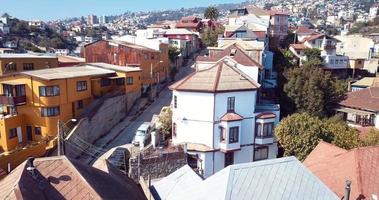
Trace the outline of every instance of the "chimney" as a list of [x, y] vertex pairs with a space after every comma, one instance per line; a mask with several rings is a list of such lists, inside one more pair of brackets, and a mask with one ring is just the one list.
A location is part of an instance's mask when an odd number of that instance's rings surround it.
[[351, 181], [350, 180], [346, 180], [345, 187], [345, 192], [344, 199], [342, 200], [349, 200], [350, 196], [351, 186]]
[[29, 157], [27, 160], [27, 167], [26, 169], [30, 174], [33, 178], [34, 179], [38, 178], [37, 177], [37, 175], [35, 171], [34, 163], [33, 163], [35, 159], [34, 157]]
[[184, 143], [183, 149], [185, 154], [187, 154], [187, 150], [188, 152], [187, 147], [187, 143]]

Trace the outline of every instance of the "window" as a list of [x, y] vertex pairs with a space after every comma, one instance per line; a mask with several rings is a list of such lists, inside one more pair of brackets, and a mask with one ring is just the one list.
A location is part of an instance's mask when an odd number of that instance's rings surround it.
[[235, 97], [228, 97], [227, 102], [227, 112], [234, 112], [235, 108]]
[[16, 95], [17, 97], [21, 96], [25, 96], [26, 95], [25, 90], [25, 85], [16, 85], [15, 87]]
[[87, 81], [77, 81], [77, 91], [83, 91], [87, 90]]
[[41, 135], [41, 127], [35, 127], [35, 135]]
[[9, 130], [9, 139], [11, 139], [17, 137], [17, 129], [15, 128], [13, 128]]
[[34, 70], [34, 63], [23, 63], [23, 70]]
[[256, 136], [259, 137], [271, 137], [273, 136], [273, 132], [274, 124], [272, 123], [267, 123], [263, 124], [263, 130], [262, 128], [262, 124], [259, 124], [259, 122], [256, 126]]
[[262, 146], [264, 147], [259, 147], [255, 148], [254, 153], [254, 161], [264, 160], [268, 158], [268, 147], [266, 146]]
[[193, 169], [197, 169], [198, 167], [198, 157], [197, 153], [196, 155], [187, 154], [187, 162], [189, 166]]
[[127, 85], [133, 85], [133, 77], [127, 77], [126, 79]]
[[172, 132], [174, 137], [176, 137], [177, 131], [177, 127], [176, 123], [173, 123], [172, 128]]
[[178, 96], [174, 95], [174, 108], [177, 108], [177, 97]]
[[358, 60], [358, 63], [359, 65], [363, 63], [362, 62], [361, 60]]
[[101, 86], [101, 87], [110, 86], [111, 84], [111, 80], [109, 79], [104, 78], [102, 79], [101, 80], [101, 84], [100, 82]]
[[233, 164], [234, 162], [234, 152], [227, 152], [229, 153], [225, 153], [224, 167], [226, 167]]
[[45, 107], [41, 108], [41, 116], [43, 117], [47, 117], [58, 116], [60, 114], [60, 110], [59, 106], [55, 107]]
[[11, 85], [3, 84], [3, 92], [5, 96], [14, 96], [13, 93], [13, 86]]
[[51, 96], [58, 96], [60, 92], [59, 90], [59, 86], [40, 86], [39, 89], [39, 95], [42, 96], [46, 97]]
[[239, 127], [233, 127], [229, 128], [229, 143], [237, 143], [239, 138]]
[[8, 71], [16, 71], [17, 69], [16, 64], [12, 62], [5, 65], [5, 70]]
[[77, 103], [76, 108], [79, 109], [83, 109], [84, 105], [83, 100], [81, 100], [77, 101]]
[[225, 142], [226, 134], [225, 128], [221, 126], [219, 126], [220, 140], [220, 142]]
[[124, 85], [125, 85], [125, 78], [117, 78], [116, 81], [116, 85], [120, 86], [121, 84], [121, 86]]

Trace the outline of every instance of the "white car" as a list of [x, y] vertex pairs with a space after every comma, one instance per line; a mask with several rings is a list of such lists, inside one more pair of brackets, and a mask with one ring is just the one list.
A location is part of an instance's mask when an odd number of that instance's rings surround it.
[[138, 146], [144, 147], [146, 143], [147, 140], [150, 139], [151, 135], [152, 127], [150, 122], [144, 122], [137, 130], [135, 134], [134, 138], [132, 142], [133, 145]]

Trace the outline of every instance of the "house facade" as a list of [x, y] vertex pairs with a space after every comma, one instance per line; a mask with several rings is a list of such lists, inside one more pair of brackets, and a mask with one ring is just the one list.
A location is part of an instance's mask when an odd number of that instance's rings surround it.
[[[192, 161], [192, 167], [197, 169], [204, 177], [208, 177], [220, 170], [229, 165], [273, 158], [277, 157], [277, 144], [273, 132], [275, 126], [279, 121], [279, 107], [275, 105], [257, 105], [257, 97], [260, 86], [255, 80], [238, 68], [224, 60], [222, 60], [213, 66], [207, 69], [199, 70], [170, 86], [173, 93], [172, 107], [173, 111], [173, 130], [172, 135], [174, 144], [185, 144]], [[195, 106], [193, 102], [202, 102]]]
[[341, 106], [337, 109], [338, 113], [342, 114], [344, 120], [351, 126], [359, 128], [364, 127], [374, 127], [379, 129], [379, 87], [371, 87], [362, 89], [348, 93], [347, 98], [338, 104]]
[[126, 67], [111, 65], [103, 63], [92, 63], [78, 66], [44, 69], [21, 72], [17, 74], [7, 75], [3, 75], [0, 80], [0, 91], [2, 95], [0, 97], [1, 110], [0, 121], [0, 152], [10, 152], [19, 147], [22, 147], [34, 142], [53, 139], [57, 134], [57, 124], [58, 120], [66, 122], [71, 119], [80, 117], [84, 110], [92, 103], [94, 99], [102, 97], [108, 94], [127, 95], [130, 106], [140, 96], [141, 88], [141, 70], [137, 68]]
[[85, 45], [84, 52], [84, 56], [87, 62], [102, 62], [115, 65], [124, 66], [139, 66], [142, 70], [142, 74], [141, 78], [144, 88], [148, 88], [151, 84], [155, 84], [164, 81], [168, 76], [169, 59], [168, 58], [168, 44], [161, 44], [159, 51], [143, 46], [135, 44], [122, 41], [114, 40], [102, 40], [96, 42]]

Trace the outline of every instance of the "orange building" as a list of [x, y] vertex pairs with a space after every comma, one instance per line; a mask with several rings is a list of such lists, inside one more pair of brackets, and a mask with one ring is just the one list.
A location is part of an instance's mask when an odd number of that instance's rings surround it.
[[71, 67], [66, 67], [26, 71], [10, 75], [3, 75], [0, 79], [0, 91], [2, 95], [0, 99], [1, 108], [0, 113], [0, 151], [8, 152], [32, 142], [55, 138], [57, 134], [57, 124], [58, 120], [67, 121], [73, 118], [78, 118], [86, 107], [90, 105], [93, 100], [110, 93], [130, 95], [130, 105], [140, 96], [141, 88], [141, 69], [137, 67], [127, 67], [101, 63], [90, 63]]
[[143, 46], [121, 41], [111, 40], [102, 40], [86, 45], [84, 49], [84, 56], [87, 62], [102, 62], [116, 65], [125, 66], [139, 66], [142, 70], [142, 82], [144, 87], [148, 87], [149, 85], [164, 81], [168, 77], [169, 69], [168, 44], [160, 44], [160, 51]]

